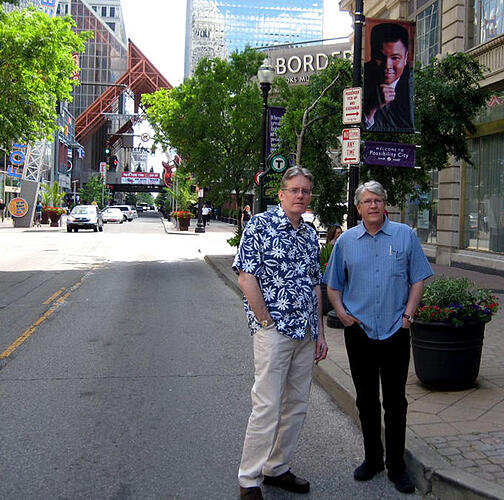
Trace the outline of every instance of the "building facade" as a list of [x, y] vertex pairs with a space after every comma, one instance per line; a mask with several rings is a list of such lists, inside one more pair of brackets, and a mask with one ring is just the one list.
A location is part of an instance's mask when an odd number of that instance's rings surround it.
[[[427, 199], [434, 202], [432, 210], [418, 211], [411, 205], [404, 215], [406, 221], [416, 228], [428, 252], [438, 263], [448, 265], [483, 266], [504, 272], [504, 62], [504, 5], [503, 1], [485, 0], [395, 0], [388, 2], [380, 0], [365, 0], [365, 17], [416, 21], [416, 58], [426, 65], [434, 57], [453, 52], [466, 52], [472, 54], [489, 69], [481, 84], [492, 91], [492, 98], [476, 120], [477, 132], [468, 139], [474, 165], [453, 161], [450, 166], [432, 174], [432, 192], [427, 194]], [[354, 11], [354, 0], [340, 0], [340, 10]]]
[[254, 0], [187, 0], [185, 63], [185, 77], [191, 76], [199, 60], [204, 57], [214, 57], [227, 58], [234, 50], [241, 51], [247, 46], [256, 48], [274, 45], [291, 44], [322, 39], [323, 29], [323, 0], [292, 0], [287, 4], [281, 0], [269, 0], [258, 2]]

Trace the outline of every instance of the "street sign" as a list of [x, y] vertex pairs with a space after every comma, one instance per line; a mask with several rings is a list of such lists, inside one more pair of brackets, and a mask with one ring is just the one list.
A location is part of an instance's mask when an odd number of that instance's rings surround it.
[[260, 177], [264, 172], [263, 170], [259, 170], [259, 171], [255, 173], [254, 178], [254, 182], [258, 187], [260, 184]]
[[142, 133], [140, 137], [143, 142], [148, 142], [150, 140], [150, 136], [149, 133]]
[[8, 209], [10, 213], [13, 217], [23, 217], [28, 211], [28, 204], [26, 200], [22, 198], [18, 197], [11, 200], [8, 205]]
[[362, 117], [362, 87], [355, 87], [353, 88], [348, 88], [343, 90], [343, 124], [357, 124], [361, 122]]
[[343, 129], [342, 134], [342, 154], [341, 163], [346, 164], [356, 164], [360, 163], [360, 128], [350, 128], [348, 129]]
[[277, 173], [281, 173], [285, 171], [288, 165], [288, 161], [286, 157], [282, 155], [278, 154], [274, 154], [268, 159], [268, 163], [270, 167], [273, 171]]
[[100, 162], [99, 166], [100, 168], [100, 173], [103, 179], [106, 175], [106, 171], [107, 163], [106, 162]]
[[378, 165], [404, 167], [415, 168], [415, 144], [409, 144], [383, 142], [365, 141], [364, 146], [364, 163], [371, 165]]

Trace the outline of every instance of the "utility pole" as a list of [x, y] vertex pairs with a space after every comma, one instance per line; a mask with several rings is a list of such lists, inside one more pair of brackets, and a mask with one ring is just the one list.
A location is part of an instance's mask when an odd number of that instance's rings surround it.
[[[363, 0], [356, 0], [355, 4], [354, 23], [354, 43], [353, 66], [353, 87], [362, 87], [362, 74], [361, 70], [362, 50], [362, 32], [365, 19], [363, 12], [364, 8], [363, 4]], [[349, 171], [348, 202], [347, 228], [351, 228], [357, 225], [357, 211], [354, 202], [354, 195], [359, 183], [359, 165], [351, 165]]]

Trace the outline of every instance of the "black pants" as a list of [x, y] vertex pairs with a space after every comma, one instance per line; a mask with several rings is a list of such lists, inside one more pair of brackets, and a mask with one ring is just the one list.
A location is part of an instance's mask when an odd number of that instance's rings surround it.
[[383, 446], [381, 438], [381, 407], [379, 395], [379, 385], [381, 380], [383, 404], [384, 409], [386, 464], [388, 471], [395, 474], [405, 470], [404, 454], [405, 442], [407, 403], [405, 393], [410, 357], [410, 341], [409, 330], [401, 328], [386, 340], [371, 340], [357, 323], [344, 329], [346, 347], [352, 376], [357, 394], [357, 404], [363, 435], [366, 461], [374, 466], [383, 463]]

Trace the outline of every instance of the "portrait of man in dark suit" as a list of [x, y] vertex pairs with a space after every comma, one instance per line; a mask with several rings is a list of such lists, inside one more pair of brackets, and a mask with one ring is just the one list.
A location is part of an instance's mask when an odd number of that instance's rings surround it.
[[364, 117], [365, 129], [370, 131], [414, 133], [413, 79], [410, 65], [412, 61], [412, 43], [410, 43], [410, 31], [402, 25], [406, 23], [383, 22], [370, 27], [371, 35], [366, 37], [366, 42], [369, 46], [367, 52], [370, 58], [365, 64], [364, 73]]

